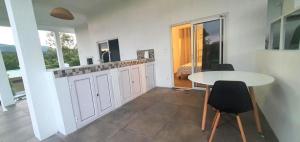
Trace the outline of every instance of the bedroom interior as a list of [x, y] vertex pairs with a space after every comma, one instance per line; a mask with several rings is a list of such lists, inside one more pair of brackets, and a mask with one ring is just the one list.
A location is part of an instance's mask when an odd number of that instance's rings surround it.
[[191, 74], [192, 61], [192, 57], [191, 52], [192, 54], [191, 43], [191, 24], [182, 24], [184, 25], [180, 25], [174, 26], [172, 28], [172, 38], [173, 58], [173, 63], [174, 83], [174, 87], [179, 88], [192, 88], [192, 82], [186, 78], [190, 74]]

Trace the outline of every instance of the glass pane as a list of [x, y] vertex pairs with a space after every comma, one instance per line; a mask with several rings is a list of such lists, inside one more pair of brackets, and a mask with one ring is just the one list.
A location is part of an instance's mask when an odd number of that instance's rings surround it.
[[202, 65], [204, 69], [206, 68], [210, 68], [212, 64], [219, 64], [220, 62], [220, 20], [214, 20], [216, 21], [212, 21], [206, 22], [204, 24], [204, 40], [205, 38], [204, 44], [202, 61], [203, 63]]
[[194, 51], [195, 55], [195, 61], [198, 62], [194, 64], [194, 68], [195, 72], [198, 72], [202, 70], [209, 70], [212, 64], [219, 64], [220, 60], [220, 36], [221, 32], [220, 27], [220, 20], [212, 20], [214, 21], [210, 21], [198, 24], [194, 26], [195, 28], [195, 40], [194, 38], [195, 43], [195, 47]]
[[273, 21], [275, 20], [273, 19], [277, 19], [282, 15], [283, 1], [284, 0], [268, 0], [268, 23], [272, 22]]
[[59, 33], [60, 38], [62, 46], [62, 50], [64, 59], [64, 62], [66, 67], [79, 66], [80, 64], [78, 52], [77, 43], [75, 34], [69, 33]]
[[195, 46], [194, 53], [194, 72], [200, 72], [202, 69], [202, 60], [203, 56], [204, 40], [204, 28], [203, 24], [198, 24], [193, 27], [195, 28], [194, 37]]
[[0, 50], [2, 53], [3, 59], [7, 72], [12, 91], [14, 96], [18, 95], [18, 96], [22, 97], [21, 93], [22, 94], [24, 94], [24, 87], [22, 78], [21, 74], [15, 45], [13, 37], [12, 29], [9, 27], [4, 27], [0, 26]]
[[[194, 33], [194, 72], [198, 72], [202, 71], [209, 70], [213, 64], [219, 64], [221, 59], [220, 55], [221, 49], [221, 43], [220, 45], [221, 39], [221, 31], [220, 27], [221, 23], [221, 20], [217, 19], [219, 20], [208, 21], [208, 22], [201, 23], [194, 25], [195, 32]], [[204, 87], [203, 85], [195, 83], [194, 86], [197, 87]]]
[[290, 15], [286, 18], [285, 29], [285, 49], [293, 49], [291, 50], [299, 49], [300, 43], [299, 45], [300, 39], [300, 11], [298, 12], [296, 12]]
[[45, 31], [39, 30], [39, 36], [41, 44], [43, 55], [45, 63], [47, 69], [58, 68], [59, 66], [57, 57], [56, 44], [54, 32], [49, 31]]
[[108, 42], [102, 42], [104, 43], [100, 43], [98, 44], [100, 59], [101, 63], [104, 63], [109, 62], [109, 54], [108, 56], [109, 53]]
[[3, 58], [6, 69], [7, 70], [14, 70], [19, 69], [19, 64], [14, 41], [13, 36], [12, 29], [9, 27], [4, 27], [0, 26], [0, 51], [2, 51]]
[[271, 25], [270, 40], [270, 45], [271, 49], [279, 49], [280, 45], [280, 30], [281, 20], [279, 20], [277, 21], [272, 24]]

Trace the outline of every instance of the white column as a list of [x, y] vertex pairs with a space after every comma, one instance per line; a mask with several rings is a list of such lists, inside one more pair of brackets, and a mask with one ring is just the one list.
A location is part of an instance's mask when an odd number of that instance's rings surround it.
[[39, 139], [44, 139], [56, 133], [57, 131], [56, 120], [54, 108], [54, 103], [53, 94], [49, 93], [51, 91], [50, 86], [48, 80], [43, 57], [40, 44], [37, 27], [36, 21], [31, 0], [5, 0], [8, 15], [10, 23], [13, 33], [15, 43], [20, 66], [22, 75], [29, 109], [33, 128], [35, 136]]
[[1, 77], [0, 82], [0, 98], [2, 107], [5, 112], [6, 110], [6, 108], [4, 107], [15, 104], [14, 98], [13, 95], [9, 81], [8, 75], [7, 75], [5, 66], [2, 55], [1, 50], [0, 52], [0, 79]]
[[60, 68], [64, 68], [65, 67], [64, 63], [64, 59], [62, 50], [62, 46], [60, 38], [59, 33], [58, 31], [54, 31], [54, 33], [56, 40], [57, 54], [59, 66]]

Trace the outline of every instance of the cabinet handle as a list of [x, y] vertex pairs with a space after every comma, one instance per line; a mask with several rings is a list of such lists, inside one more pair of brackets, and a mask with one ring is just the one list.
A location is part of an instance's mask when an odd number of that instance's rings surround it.
[[97, 93], [97, 96], [99, 96], [99, 93]]

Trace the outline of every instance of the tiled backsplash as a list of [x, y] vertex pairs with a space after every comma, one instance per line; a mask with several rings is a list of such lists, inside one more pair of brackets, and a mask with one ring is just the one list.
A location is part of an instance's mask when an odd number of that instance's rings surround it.
[[[120, 61], [116, 62], [104, 63], [97, 65], [82, 66], [71, 68], [54, 70], [53, 72], [56, 79], [57, 78], [72, 76], [79, 75], [88, 73], [95, 72], [112, 69], [117, 68], [119, 68], [134, 65], [146, 63], [155, 61], [154, 56], [154, 50], [152, 49], [149, 50], [143, 50], [137, 51], [138, 59], [136, 60], [134, 60]], [[148, 59], [144, 59], [144, 53], [145, 51], [149, 51], [149, 57]], [[140, 54], [143, 54], [143, 57], [141, 57], [142, 55]]]
[[150, 60], [152, 57], [154, 59], [155, 58], [154, 55], [154, 49], [149, 49], [147, 50], [138, 50], [137, 53], [137, 59], [144, 59], [145, 55], [145, 51], [146, 53], [148, 50]]

